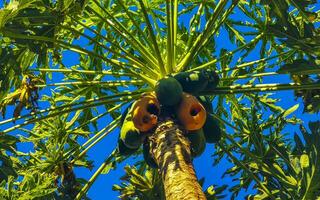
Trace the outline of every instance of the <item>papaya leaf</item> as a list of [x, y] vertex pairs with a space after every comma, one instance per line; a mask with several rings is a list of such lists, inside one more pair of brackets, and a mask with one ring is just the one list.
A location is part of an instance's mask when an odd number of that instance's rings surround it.
[[299, 104], [297, 104], [288, 109], [283, 113], [283, 117], [286, 117], [297, 110], [299, 108]]
[[276, 71], [279, 73], [284, 74], [288, 73], [292, 75], [302, 75], [315, 74], [319, 74], [320, 72], [320, 66], [318, 65], [313, 61], [312, 60], [298, 59], [299, 60], [294, 60], [293, 63], [289, 64], [282, 65], [279, 70]]

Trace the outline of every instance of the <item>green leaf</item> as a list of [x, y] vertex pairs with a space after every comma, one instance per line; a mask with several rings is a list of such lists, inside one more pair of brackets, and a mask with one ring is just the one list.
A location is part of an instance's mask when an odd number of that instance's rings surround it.
[[283, 116], [284, 117], [286, 117], [294, 112], [299, 108], [299, 104], [297, 104], [288, 109], [284, 111]]
[[311, 60], [299, 59], [300, 60], [295, 60], [290, 64], [286, 64], [280, 67], [280, 69], [276, 72], [283, 74], [290, 73], [288, 74], [295, 75], [302, 75], [315, 74], [319, 74], [320, 72], [320, 66], [315, 63], [315, 62]]
[[309, 166], [309, 158], [307, 154], [302, 154], [300, 158], [300, 164], [302, 168], [308, 168]]

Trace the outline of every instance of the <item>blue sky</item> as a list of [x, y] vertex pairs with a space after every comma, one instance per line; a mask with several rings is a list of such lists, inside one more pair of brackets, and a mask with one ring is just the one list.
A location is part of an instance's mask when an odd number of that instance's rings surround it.
[[[226, 167], [231, 166], [230, 163], [225, 160], [217, 166], [212, 167], [213, 160], [211, 156], [215, 151], [215, 146], [208, 143], [205, 151], [199, 158], [194, 159], [194, 165], [198, 178], [205, 177], [206, 180], [204, 185], [204, 189], [213, 184], [220, 185], [226, 184], [231, 185], [233, 184], [231, 178], [227, 177], [220, 179]], [[123, 169], [125, 165], [132, 164], [136, 161], [141, 159], [141, 155], [137, 158], [133, 157], [118, 165], [117, 169], [112, 171], [106, 175], [100, 175], [89, 191], [88, 196], [94, 200], [117, 199], [118, 193], [113, 191], [112, 190], [112, 185], [121, 183], [119, 179], [124, 173]], [[118, 129], [105, 138], [93, 148], [88, 153], [89, 158], [95, 161], [93, 171], [81, 168], [76, 168], [75, 171], [77, 176], [88, 180], [95, 171], [116, 146], [116, 142], [119, 134], [119, 129]], [[281, 91], [272, 96], [275, 98], [281, 99], [277, 105], [281, 106], [286, 109], [300, 102], [300, 107], [294, 114], [306, 122], [313, 120], [319, 119], [319, 115], [315, 115], [303, 113], [302, 99], [294, 100], [293, 91]], [[230, 50], [234, 49], [234, 45], [226, 41], [229, 41], [224, 31], [221, 31], [220, 35], [216, 37], [217, 45], [217, 53], [222, 47]], [[71, 66], [77, 63], [77, 56], [74, 54], [69, 52], [64, 54], [64, 58], [63, 61], [66, 66]], [[288, 76], [281, 76], [276, 79], [273, 77], [267, 77], [264, 79], [265, 83], [287, 83], [291, 81]], [[297, 126], [290, 126], [283, 131], [289, 133], [299, 132]], [[259, 52], [253, 52], [247, 59], [247, 61], [258, 59]], [[54, 74], [52, 82], [56, 81], [60, 82], [61, 76]], [[100, 129], [106, 125], [106, 121], [100, 120], [98, 125]], [[28, 151], [31, 146], [19, 146], [20, 150]], [[185, 18], [181, 19], [184, 23], [189, 23], [189, 16], [185, 16]], [[245, 193], [240, 193], [237, 199], [244, 199]], [[79, 44], [86, 44], [85, 40], [79, 40]], [[12, 109], [9, 109], [7, 116], [11, 116]], [[48, 94], [50, 90], [42, 91], [42, 94]], [[234, 132], [230, 129], [227, 129], [228, 133], [232, 134]], [[241, 15], [235, 14], [234, 17], [241, 17]], [[0, 0], [0, 8], [4, 2]], [[45, 104], [39, 104], [43, 106]]]

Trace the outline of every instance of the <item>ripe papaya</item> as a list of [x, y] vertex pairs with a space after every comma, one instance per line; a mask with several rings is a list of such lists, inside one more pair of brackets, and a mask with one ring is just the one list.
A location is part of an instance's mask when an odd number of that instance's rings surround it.
[[135, 127], [141, 132], [146, 132], [150, 130], [155, 127], [158, 121], [158, 116], [160, 113], [160, 105], [154, 93], [150, 93], [144, 95], [139, 99], [132, 105], [132, 120], [134, 124]]
[[184, 127], [188, 131], [201, 129], [203, 126], [206, 120], [206, 110], [196, 98], [196, 97], [186, 93], [183, 93], [182, 101], [181, 102], [178, 107], [177, 112], [177, 116], [180, 122]]
[[207, 96], [198, 96], [197, 98], [199, 101], [204, 107], [208, 113], [213, 113], [213, 108], [212, 103], [209, 97]]
[[197, 157], [201, 155], [204, 151], [206, 146], [206, 141], [203, 130], [201, 129], [193, 131], [189, 131], [186, 135], [190, 142], [191, 153], [192, 157]]
[[182, 95], [183, 90], [181, 85], [175, 78], [171, 77], [165, 77], [159, 80], [158, 80], [155, 86], [155, 90], [156, 96], [160, 103], [161, 104], [165, 106], [172, 106], [176, 105], [181, 101]]
[[190, 72], [181, 72], [175, 75], [174, 76], [175, 79], [180, 83], [182, 87], [184, 92], [189, 93], [193, 95], [197, 95], [200, 92], [204, 90], [208, 83], [208, 79], [202, 71], [194, 71]]
[[203, 76], [205, 76], [208, 81], [208, 82], [205, 88], [204, 87], [204, 91], [209, 91], [215, 89], [219, 83], [220, 79], [218, 75], [215, 71], [216, 70], [210, 69], [203, 69], [202, 72]]
[[150, 144], [148, 140], [146, 139], [143, 145], [143, 156], [146, 163], [146, 164], [152, 168], [158, 168], [158, 166], [155, 161], [152, 157], [150, 153]]
[[117, 147], [120, 154], [121, 155], [125, 156], [130, 155], [136, 152], [139, 148], [134, 149], [130, 148], [127, 147], [121, 139], [119, 139], [118, 142], [118, 147]]
[[211, 114], [207, 114], [206, 122], [205, 123], [203, 127], [204, 136], [205, 136], [207, 142], [210, 143], [214, 143], [218, 142], [221, 138], [221, 129], [219, 125], [219, 123]]

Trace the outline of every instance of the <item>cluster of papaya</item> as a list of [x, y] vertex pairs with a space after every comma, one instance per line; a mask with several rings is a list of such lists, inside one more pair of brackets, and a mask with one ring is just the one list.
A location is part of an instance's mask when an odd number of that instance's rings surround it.
[[136, 152], [143, 143], [143, 153], [146, 163], [152, 167], [156, 167], [155, 161], [151, 158], [148, 137], [155, 129], [159, 120], [169, 117], [177, 120], [185, 130], [186, 136], [189, 140], [191, 145], [191, 151], [193, 158], [201, 155], [204, 150], [207, 143], [213, 143], [218, 142], [221, 136], [221, 132], [219, 124], [211, 114], [213, 109], [210, 99], [205, 96], [200, 96], [196, 97], [198, 93], [207, 90], [214, 89], [217, 85], [219, 81], [218, 75], [213, 70], [201, 70], [190, 72], [182, 72], [173, 76], [168, 76], [161, 79], [156, 83], [154, 92], [145, 94], [139, 99], [129, 106], [122, 116], [120, 136], [118, 148], [122, 155], [129, 155]]
[[198, 70], [190, 72], [181, 72], [173, 76], [181, 85], [183, 89], [184, 92], [191, 94], [195, 96], [198, 96], [198, 94], [205, 91], [209, 91], [214, 90], [217, 86], [220, 80], [218, 75], [214, 70], [210, 69], [201, 69], [203, 70]]

